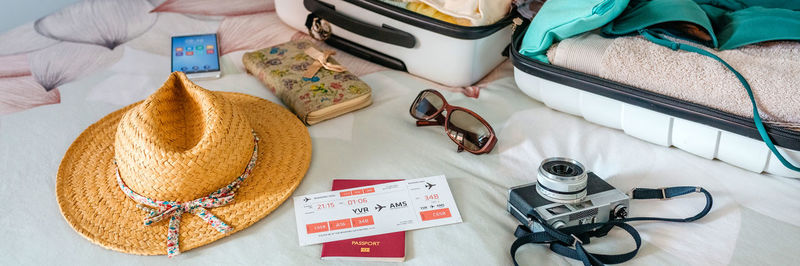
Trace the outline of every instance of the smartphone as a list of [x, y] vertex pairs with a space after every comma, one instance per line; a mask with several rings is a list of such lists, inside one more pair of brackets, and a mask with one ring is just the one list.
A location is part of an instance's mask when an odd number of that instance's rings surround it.
[[215, 79], [220, 77], [221, 72], [220, 67], [218, 38], [216, 34], [202, 34], [200, 35], [172, 36], [171, 65], [172, 72], [181, 71], [185, 73], [187, 77], [193, 80]]

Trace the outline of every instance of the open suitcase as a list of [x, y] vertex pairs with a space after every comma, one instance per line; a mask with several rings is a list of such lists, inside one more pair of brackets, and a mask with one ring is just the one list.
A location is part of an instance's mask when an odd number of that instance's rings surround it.
[[[573, 70], [541, 62], [524, 56], [517, 51], [528, 26], [518, 26], [512, 37], [512, 22], [515, 12], [494, 25], [479, 27], [465, 27], [451, 24], [373, 0], [275, 0], [277, 13], [284, 22], [301, 31], [308, 31], [314, 18], [321, 18], [332, 23], [332, 36], [325, 40], [330, 45], [377, 63], [451, 86], [465, 86], [473, 84], [504, 60], [502, 49], [510, 45], [508, 52], [513, 62], [516, 83], [524, 93], [554, 109], [582, 117], [589, 121], [609, 127], [623, 130], [626, 134], [667, 147], [673, 146], [707, 159], [717, 159], [753, 172], [800, 178], [800, 172], [792, 171], [779, 162], [761, 139], [752, 119], [731, 114], [697, 104], [658, 94]], [[788, 161], [796, 165], [800, 162], [800, 132], [768, 125], [767, 131], [777, 148]]]
[[[582, 117], [587, 120], [601, 125], [622, 130], [627, 134], [649, 142], [669, 147], [673, 146], [707, 159], [717, 159], [753, 172], [764, 172], [789, 177], [800, 177], [800, 172], [792, 171], [781, 164], [762, 141], [752, 119], [734, 115], [704, 106], [658, 94], [573, 70], [545, 63], [526, 57], [518, 52], [526, 27], [519, 27], [514, 34], [509, 53], [513, 62], [515, 79], [518, 86], [524, 93], [554, 109]], [[767, 125], [767, 131], [776, 147], [788, 161], [797, 166], [800, 161], [800, 132]]]
[[311, 28], [315, 18], [329, 21], [332, 35], [325, 40], [329, 45], [379, 64], [432, 80], [448, 86], [459, 87], [472, 85], [487, 74], [506, 58], [503, 55], [511, 37], [513, 13], [493, 25], [474, 27], [466, 27], [445, 22], [375, 0], [275, 0], [276, 11], [281, 20], [295, 29], [306, 32]]

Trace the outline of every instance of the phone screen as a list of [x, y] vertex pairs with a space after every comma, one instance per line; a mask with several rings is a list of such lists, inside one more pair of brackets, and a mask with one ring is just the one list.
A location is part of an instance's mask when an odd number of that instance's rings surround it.
[[219, 52], [216, 34], [206, 34], [204, 35], [178, 36], [172, 37], [172, 71], [181, 71], [185, 73], [196, 73], [220, 71], [219, 60]]

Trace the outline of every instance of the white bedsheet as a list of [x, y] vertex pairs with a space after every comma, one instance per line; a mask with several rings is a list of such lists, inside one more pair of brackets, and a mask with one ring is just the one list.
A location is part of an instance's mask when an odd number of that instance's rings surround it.
[[[408, 113], [409, 105], [419, 91], [431, 86], [404, 73], [385, 71], [362, 76], [374, 90], [374, 104], [368, 108], [310, 127], [313, 143], [313, 155], [310, 170], [294, 195], [327, 191], [333, 178], [388, 179], [446, 175], [462, 215], [464, 223], [407, 232], [407, 265], [510, 265], [509, 251], [517, 221], [506, 212], [507, 191], [509, 187], [535, 181], [535, 169], [543, 158], [554, 156], [565, 156], [577, 159], [600, 176], [624, 191], [636, 186], [655, 187], [679, 185], [705, 186], [714, 196], [714, 207], [706, 218], [690, 224], [636, 223], [644, 241], [642, 249], [631, 264], [654, 265], [795, 264], [800, 258], [795, 245], [800, 238], [800, 181], [751, 173], [718, 161], [710, 161], [679, 150], [654, 145], [570, 115], [551, 110], [521, 93], [511, 77], [498, 80], [481, 90], [479, 99], [468, 98], [459, 93], [443, 92], [450, 103], [470, 108], [491, 123], [500, 138], [493, 153], [478, 156], [459, 152], [440, 127], [417, 128]], [[39, 107], [0, 117], [0, 265], [34, 264], [103, 265], [197, 264], [204, 265], [239, 264], [298, 265], [321, 264], [353, 264], [349, 262], [319, 260], [321, 245], [298, 247], [292, 206], [288, 201], [263, 220], [240, 232], [172, 259], [162, 256], [139, 256], [110, 251], [91, 243], [72, 230], [60, 214], [54, 193], [57, 168], [66, 149], [85, 128], [108, 113], [145, 97], [166, 77], [167, 73], [145, 72], [126, 76], [113, 72], [113, 68], [61, 86], [61, 103]], [[703, 206], [703, 196], [698, 195], [667, 201], [633, 201], [631, 211], [632, 216], [668, 216], [683, 217], [695, 214]], [[198, 83], [209, 89], [242, 92], [277, 101], [256, 79], [242, 73], [227, 73], [222, 79]], [[528, 245], [520, 249], [517, 257], [525, 265], [579, 264], [551, 253], [545, 246]], [[607, 238], [593, 241], [586, 249], [601, 252], [623, 252], [633, 248], [633, 242], [623, 231], [615, 230]], [[114, 86], [138, 86], [126, 90], [126, 95], [113, 94]]]

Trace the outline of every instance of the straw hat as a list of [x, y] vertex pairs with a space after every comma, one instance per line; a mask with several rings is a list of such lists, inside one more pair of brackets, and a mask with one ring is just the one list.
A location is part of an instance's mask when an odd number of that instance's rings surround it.
[[244, 94], [208, 91], [190, 82], [182, 72], [174, 72], [160, 89], [143, 101], [113, 112], [87, 128], [68, 149], [60, 165], [56, 185], [57, 200], [63, 216], [76, 231], [94, 243], [121, 252], [146, 255], [173, 254], [199, 247], [250, 226], [277, 208], [298, 186], [309, 166], [311, 155], [311, 143], [307, 129], [291, 112], [269, 101]]

